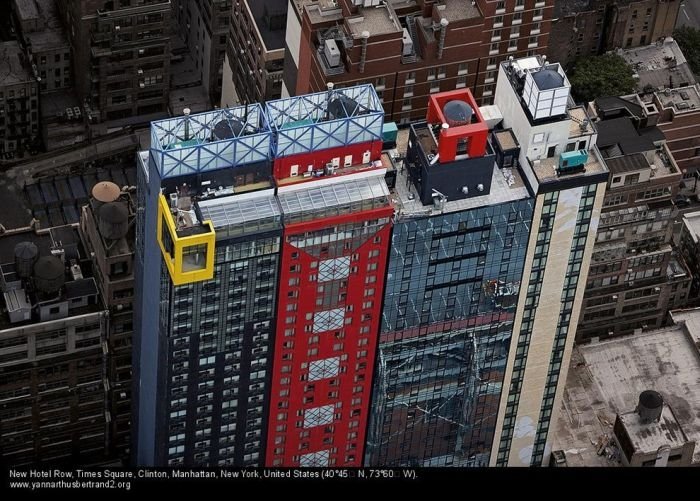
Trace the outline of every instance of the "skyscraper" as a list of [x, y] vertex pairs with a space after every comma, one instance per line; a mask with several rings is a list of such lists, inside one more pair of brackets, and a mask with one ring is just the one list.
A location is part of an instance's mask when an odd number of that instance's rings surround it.
[[491, 465], [541, 465], [551, 450], [550, 423], [562, 397], [564, 385], [560, 383], [567, 370], [583, 299], [584, 289], [608, 177], [608, 170], [596, 146], [596, 131], [582, 106], [574, 106], [569, 96], [571, 86], [559, 63], [548, 64], [542, 57], [506, 61], [500, 65], [495, 101], [504, 118], [503, 125], [512, 129], [520, 145], [520, 164], [535, 196], [533, 222], [526, 253], [523, 280], [516, 315], [508, 361], [496, 428], [496, 440], [491, 451]]
[[270, 466], [361, 466], [368, 417], [376, 346], [393, 210], [384, 177], [386, 171], [381, 162], [383, 111], [372, 86], [365, 85], [269, 102], [266, 106], [271, 126], [275, 132], [277, 145], [274, 166], [277, 194], [284, 218], [284, 242], [282, 247], [277, 320], [266, 464]]
[[487, 143], [488, 126], [468, 89], [430, 96], [427, 120], [411, 124], [405, 159], [398, 169], [393, 197], [397, 207], [390, 255], [379, 346], [372, 419], [365, 462], [370, 465], [455, 466], [486, 466], [488, 461], [518, 301], [525, 258], [535, 204], [518, 166], [518, 145], [510, 130], [497, 131]]
[[[595, 147], [595, 131], [583, 108], [570, 105], [568, 80], [560, 66], [533, 56], [501, 64], [494, 107], [479, 109], [468, 90], [431, 96], [425, 122], [412, 123], [405, 158], [400, 161], [394, 194], [397, 209], [389, 265], [367, 460], [369, 464], [430, 466], [539, 465], [547, 452], [548, 432], [555, 400], [561, 398], [562, 386], [558, 384], [561, 367], [566, 368], [575, 333], [591, 251], [608, 173]], [[495, 117], [496, 128], [487, 143], [487, 117]]]
[[267, 103], [177, 118], [152, 123], [151, 152], [138, 155], [137, 296], [140, 302], [135, 340], [135, 421], [137, 432], [137, 463], [145, 465], [360, 465], [363, 450], [379, 318], [392, 211], [381, 163], [383, 112], [373, 88], [367, 85]]
[[136, 314], [136, 333], [134, 339], [134, 422], [136, 438], [136, 462], [141, 465], [262, 465], [267, 415], [266, 396], [269, 385], [281, 236], [280, 213], [271, 183], [271, 134], [262, 108], [258, 104], [154, 122], [151, 127], [151, 151], [138, 154], [137, 293], [140, 309]]

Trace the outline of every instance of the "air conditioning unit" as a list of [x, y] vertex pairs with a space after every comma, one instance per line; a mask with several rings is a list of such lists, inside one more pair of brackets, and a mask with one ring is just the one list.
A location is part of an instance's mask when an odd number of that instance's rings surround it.
[[138, 69], [137, 72], [138, 75], [142, 75], [143, 74], [143, 70], [142, 69]]
[[141, 55], [145, 53], [145, 50], [144, 49], [140, 49], [139, 48], [138, 53]]
[[119, 25], [115, 25], [114, 28], [115, 31], [119, 31], [120, 30], [120, 26]]

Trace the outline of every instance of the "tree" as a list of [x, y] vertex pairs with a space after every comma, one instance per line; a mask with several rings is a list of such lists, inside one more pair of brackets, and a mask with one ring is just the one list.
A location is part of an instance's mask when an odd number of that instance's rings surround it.
[[692, 70], [696, 75], [700, 75], [700, 31], [699, 29], [687, 26], [683, 26], [673, 31], [673, 36], [683, 53], [688, 63]]
[[635, 92], [636, 82], [633, 76], [633, 70], [621, 56], [610, 53], [604, 55], [584, 58], [577, 60], [574, 66], [573, 73], [570, 80], [574, 97], [578, 102], [589, 102], [598, 97], [611, 96], [619, 96]]

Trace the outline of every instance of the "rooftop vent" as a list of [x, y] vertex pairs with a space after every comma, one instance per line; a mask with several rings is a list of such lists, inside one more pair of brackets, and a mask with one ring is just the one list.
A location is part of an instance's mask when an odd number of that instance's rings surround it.
[[238, 137], [244, 129], [244, 125], [238, 118], [230, 118], [232, 119], [219, 121], [214, 127], [212, 133], [212, 141], [216, 141]]

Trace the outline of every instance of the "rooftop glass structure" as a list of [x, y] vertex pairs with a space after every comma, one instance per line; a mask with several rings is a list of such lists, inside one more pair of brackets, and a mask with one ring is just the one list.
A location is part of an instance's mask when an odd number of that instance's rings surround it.
[[367, 84], [357, 86], [266, 102], [267, 120], [276, 137], [276, 158], [376, 140], [381, 140], [384, 114], [382, 106], [372, 85]]
[[223, 109], [192, 115], [188, 115], [152, 122], [151, 127], [151, 156], [162, 179], [185, 175], [194, 174], [263, 161], [267, 161], [271, 158], [272, 136], [263, 108], [257, 103], [252, 105]]

